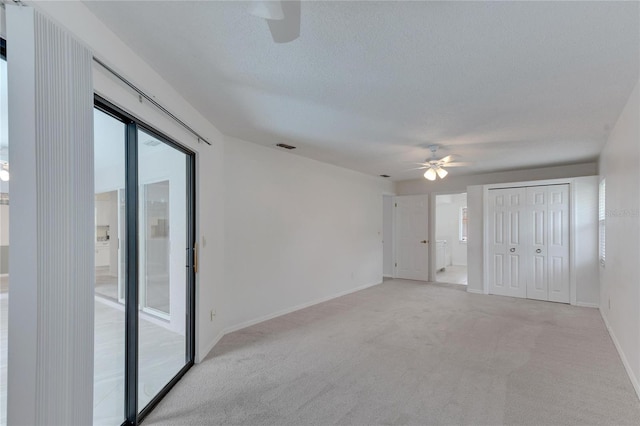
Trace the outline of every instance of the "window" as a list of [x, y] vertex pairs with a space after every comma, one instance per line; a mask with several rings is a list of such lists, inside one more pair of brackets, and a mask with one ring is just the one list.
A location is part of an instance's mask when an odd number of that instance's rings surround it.
[[598, 211], [599, 219], [599, 254], [600, 262], [603, 268], [605, 266], [606, 252], [606, 179], [603, 178], [599, 185], [599, 213]]
[[460, 208], [459, 221], [459, 242], [467, 242], [468, 232], [467, 206]]

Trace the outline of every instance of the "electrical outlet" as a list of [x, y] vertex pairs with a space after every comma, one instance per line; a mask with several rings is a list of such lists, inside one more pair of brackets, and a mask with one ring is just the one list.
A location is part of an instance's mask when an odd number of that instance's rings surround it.
[[216, 314], [215, 310], [212, 309], [210, 312], [210, 321], [213, 322], [214, 320], [214, 316], [215, 318]]

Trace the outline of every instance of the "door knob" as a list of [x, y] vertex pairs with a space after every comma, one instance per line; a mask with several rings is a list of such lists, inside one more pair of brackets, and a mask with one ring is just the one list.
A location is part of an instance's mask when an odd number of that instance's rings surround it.
[[427, 244], [429, 242], [427, 240], [426, 240], [419, 241], [423, 244]]
[[537, 249], [536, 252], [537, 253], [541, 253], [541, 249]]
[[516, 249], [515, 248], [511, 248], [510, 251], [510, 252], [514, 253], [512, 252], [515, 252]]

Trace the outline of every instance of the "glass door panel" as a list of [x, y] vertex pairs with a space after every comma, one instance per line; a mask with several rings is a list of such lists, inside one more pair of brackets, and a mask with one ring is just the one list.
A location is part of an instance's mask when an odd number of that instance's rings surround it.
[[142, 410], [188, 363], [187, 338], [187, 299], [190, 269], [185, 267], [189, 235], [188, 205], [190, 198], [187, 174], [188, 155], [147, 132], [138, 129], [138, 169], [139, 253], [138, 382], [138, 411]]
[[124, 277], [124, 271], [121, 266], [121, 259], [126, 258], [125, 244], [119, 244], [119, 239], [126, 227], [119, 211], [125, 207], [119, 196], [125, 189], [125, 123], [97, 109], [94, 109], [95, 220], [95, 326], [94, 349], [94, 425], [108, 425], [121, 424], [125, 419], [124, 397], [125, 393], [125, 320], [124, 294], [120, 294], [121, 283]]

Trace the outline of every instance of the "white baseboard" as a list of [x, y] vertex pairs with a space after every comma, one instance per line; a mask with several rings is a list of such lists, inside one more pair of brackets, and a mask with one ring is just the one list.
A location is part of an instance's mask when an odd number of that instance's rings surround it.
[[617, 350], [622, 361], [626, 371], [639, 399], [640, 399], [640, 383], [635, 376], [633, 371], [616, 337], [611, 328], [607, 318], [601, 308], [600, 310], [601, 316], [603, 320], [611, 338]]
[[391, 275], [383, 275], [383, 278], [389, 278], [393, 279], [394, 277]]
[[467, 286], [467, 292], [475, 294], [483, 294], [485, 293], [481, 290], [469, 288]]
[[271, 319], [297, 311], [314, 305], [340, 297], [375, 286], [381, 284], [381, 282], [377, 282], [373, 284], [368, 284], [341, 292], [336, 294], [292, 307], [248, 321], [225, 328], [224, 333], [225, 334], [231, 333], [260, 323]]
[[595, 303], [581, 302], [577, 302], [573, 305], [580, 307], [597, 308], [595, 309], [599, 308], [599, 304]]
[[201, 356], [196, 355], [194, 362], [198, 364], [209, 354], [214, 347], [222, 338], [225, 334], [225, 333], [226, 332], [222, 331], [213, 339], [213, 341], [209, 343], [201, 355]]

